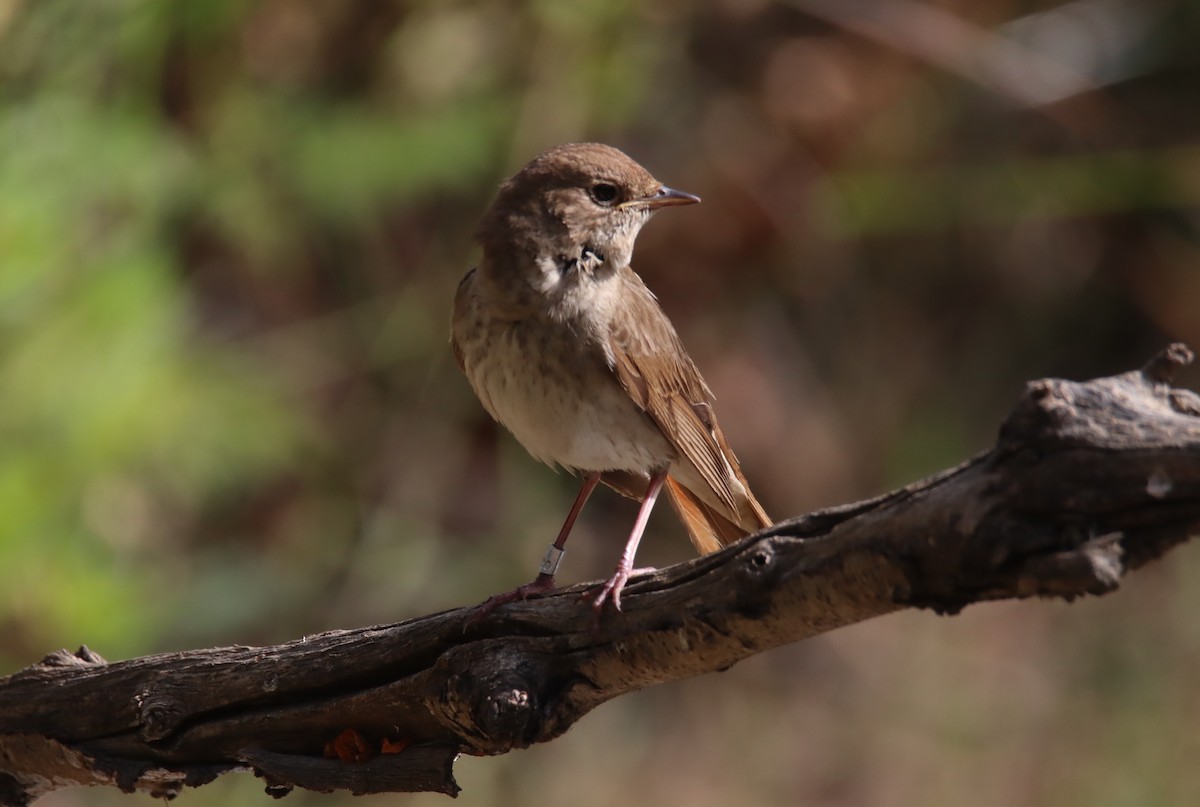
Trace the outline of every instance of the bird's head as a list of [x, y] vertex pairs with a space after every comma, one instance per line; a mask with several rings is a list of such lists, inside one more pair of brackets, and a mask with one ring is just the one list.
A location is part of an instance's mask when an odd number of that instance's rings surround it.
[[477, 234], [489, 262], [507, 264], [517, 260], [522, 268], [540, 265], [543, 272], [548, 272], [552, 261], [560, 273], [614, 271], [629, 264], [637, 233], [653, 213], [663, 207], [697, 203], [700, 198], [665, 186], [620, 150], [601, 144], [583, 143], [558, 146], [539, 155], [502, 185], [496, 198], [481, 222]]

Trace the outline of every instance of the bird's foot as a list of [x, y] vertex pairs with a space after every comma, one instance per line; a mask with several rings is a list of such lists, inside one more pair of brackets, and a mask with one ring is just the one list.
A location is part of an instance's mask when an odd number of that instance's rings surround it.
[[507, 592], [491, 596], [484, 602], [476, 607], [466, 623], [468, 627], [476, 624], [481, 621], [497, 608], [505, 604], [516, 601], [523, 601], [532, 596], [552, 592], [555, 588], [555, 580], [553, 575], [543, 573], [539, 573], [534, 580]]
[[[628, 580], [633, 576], [656, 571], [655, 567], [632, 568], [627, 564], [619, 563], [613, 575], [600, 587], [599, 594], [592, 598], [592, 606], [598, 618], [602, 612], [606, 602], [611, 602], [616, 611], [621, 611], [621, 593]], [[593, 590], [584, 593], [584, 597], [591, 597]]]

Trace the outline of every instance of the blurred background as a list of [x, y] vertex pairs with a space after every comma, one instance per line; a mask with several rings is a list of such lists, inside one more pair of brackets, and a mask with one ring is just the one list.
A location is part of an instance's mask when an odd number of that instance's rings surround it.
[[[611, 142], [704, 204], [659, 215], [643, 233], [635, 260], [715, 391], [723, 425], [767, 511], [780, 518], [877, 494], [985, 451], [1026, 380], [1052, 375], [1082, 379], [1136, 368], [1172, 339], [1200, 343], [1200, 5], [1169, 0], [1080, 0], [1076, 2], [821, 0], [666, 2], [211, 0], [200, 2], [0, 0], [0, 675], [82, 642], [110, 659], [203, 646], [277, 643], [318, 631], [393, 621], [475, 602], [529, 579], [572, 502], [576, 481], [537, 464], [488, 419], [455, 366], [446, 341], [456, 282], [477, 257], [471, 230], [500, 181], [545, 147], [574, 139]], [[557, 742], [500, 758], [459, 761], [463, 804], [914, 805], [1194, 805], [1200, 788], [1200, 553], [1186, 547], [1131, 577], [1116, 595], [1071, 604], [1028, 602], [973, 607], [955, 619], [902, 613], [758, 656], [724, 673], [636, 693], [600, 708]], [[636, 505], [603, 491], [582, 515], [560, 578], [569, 583], [608, 575]], [[683, 529], [660, 507], [638, 560], [661, 566], [692, 557]], [[179, 798], [183, 805], [268, 803], [258, 779], [238, 774]], [[130, 804], [116, 791], [70, 790], [45, 799], [45, 805]], [[360, 797], [353, 804], [445, 804], [444, 796]], [[287, 804], [336, 805], [351, 798], [295, 792]]]

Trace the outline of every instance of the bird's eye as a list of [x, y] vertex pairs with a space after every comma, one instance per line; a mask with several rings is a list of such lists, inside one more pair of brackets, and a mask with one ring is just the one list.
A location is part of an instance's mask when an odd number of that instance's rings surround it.
[[616, 186], [610, 183], [602, 182], [598, 182], [591, 186], [589, 193], [592, 199], [597, 203], [604, 206], [610, 206], [614, 204], [618, 197], [618, 190]]

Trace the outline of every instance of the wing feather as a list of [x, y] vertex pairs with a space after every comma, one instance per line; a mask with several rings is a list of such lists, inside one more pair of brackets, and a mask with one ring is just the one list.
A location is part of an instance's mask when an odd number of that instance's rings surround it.
[[632, 270], [626, 267], [626, 288], [633, 292], [625, 297], [623, 307], [613, 315], [608, 342], [613, 370], [624, 391], [656, 423], [681, 456], [693, 468], [707, 490], [694, 490], [677, 478], [668, 487], [669, 495], [699, 550], [710, 551], [714, 541], [723, 544], [771, 523], [751, 491], [712, 411], [713, 396], [654, 297]]

